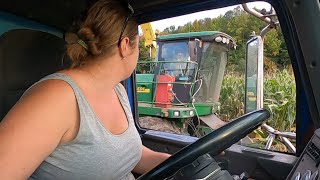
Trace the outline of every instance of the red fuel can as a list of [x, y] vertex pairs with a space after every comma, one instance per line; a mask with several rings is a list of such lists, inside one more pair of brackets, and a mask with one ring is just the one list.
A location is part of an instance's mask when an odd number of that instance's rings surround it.
[[171, 103], [173, 99], [173, 94], [172, 90], [173, 86], [172, 82], [175, 82], [175, 76], [167, 75], [158, 75], [157, 78], [157, 82], [159, 83], [157, 86], [155, 100], [156, 104], [155, 105], [156, 107], [160, 107], [167, 108], [172, 107], [172, 105]]

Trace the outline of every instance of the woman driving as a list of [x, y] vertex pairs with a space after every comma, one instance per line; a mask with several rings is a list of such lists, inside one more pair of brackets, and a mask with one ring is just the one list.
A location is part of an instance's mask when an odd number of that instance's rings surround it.
[[121, 179], [126, 180], [135, 178], [131, 172], [142, 174], [148, 171], [169, 157], [168, 154], [153, 151], [143, 146], [135, 126], [125, 88], [119, 83], [131, 75], [137, 63], [139, 51], [138, 46], [139, 41], [138, 30], [138, 25], [134, 19], [132, 6], [122, 1], [116, 0], [99, 0], [89, 10], [77, 33], [77, 38], [75, 42], [67, 45], [67, 53], [72, 61], [72, 67], [45, 77], [29, 88], [1, 122], [0, 129], [0, 179], [28, 179], [32, 180], [39, 179], [78, 179]]

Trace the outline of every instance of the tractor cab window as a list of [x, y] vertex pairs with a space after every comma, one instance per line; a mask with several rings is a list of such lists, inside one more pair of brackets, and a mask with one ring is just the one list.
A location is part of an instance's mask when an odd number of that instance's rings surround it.
[[212, 43], [206, 42], [203, 44], [202, 57], [202, 61], [198, 73], [199, 84], [197, 87], [199, 90], [197, 94], [195, 94], [195, 102], [202, 103], [218, 103], [220, 94], [221, 86], [223, 78], [225, 69], [227, 63], [228, 55], [227, 56], [228, 49], [225, 44], [219, 44], [214, 42]]
[[190, 67], [188, 67], [188, 61], [190, 61], [189, 51], [188, 42], [171, 42], [167, 43], [163, 43], [161, 47], [161, 56], [160, 61], [164, 62], [162, 63], [163, 71], [167, 74], [172, 75], [177, 77], [181, 76], [185, 77], [190, 75], [193, 71], [188, 71]]
[[189, 42], [169, 42], [167, 43], [163, 43], [161, 49], [161, 59], [159, 60], [166, 61], [178, 61], [187, 60], [189, 56], [188, 43]]

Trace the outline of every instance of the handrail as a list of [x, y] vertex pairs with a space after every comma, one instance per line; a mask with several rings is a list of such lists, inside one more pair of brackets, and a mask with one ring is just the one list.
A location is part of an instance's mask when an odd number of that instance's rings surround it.
[[268, 17], [266, 17], [262, 14], [256, 11], [249, 8], [246, 3], [243, 3], [242, 6], [245, 11], [264, 21], [270, 24], [272, 23], [272, 20]]
[[265, 147], [265, 149], [270, 150], [271, 148], [272, 142], [273, 144], [274, 139], [278, 138], [288, 149], [290, 152], [295, 153], [296, 153], [296, 149], [294, 145], [293, 145], [289, 139], [291, 139], [295, 140], [296, 138], [296, 134], [291, 132], [283, 132], [279, 131], [264, 123], [264, 124], [261, 125], [261, 128], [268, 132], [269, 134], [267, 138], [267, 143]]

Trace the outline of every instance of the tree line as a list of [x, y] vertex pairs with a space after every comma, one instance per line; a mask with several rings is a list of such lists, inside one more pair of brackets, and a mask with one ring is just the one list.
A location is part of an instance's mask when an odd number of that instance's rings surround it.
[[[218, 31], [223, 32], [229, 35], [234, 38], [237, 44], [237, 49], [230, 52], [228, 63], [228, 70], [235, 71], [243, 72], [245, 65], [245, 52], [246, 42], [250, 39], [250, 35], [255, 34], [260, 34], [261, 30], [267, 25], [267, 23], [251, 15], [246, 12], [239, 6], [234, 9], [229, 11], [228, 11], [223, 15], [213, 18], [198, 19], [184, 25], [176, 27], [175, 25], [165, 28], [159, 35], [190, 32], [211, 31]], [[290, 60], [288, 55], [287, 50], [282, 33], [279, 27], [272, 30], [267, 33], [264, 40], [264, 57], [265, 67], [270, 69], [279, 68], [283, 68], [290, 64]], [[143, 37], [139, 44], [140, 48], [140, 60], [144, 60], [148, 59], [148, 49], [144, 45]]]

